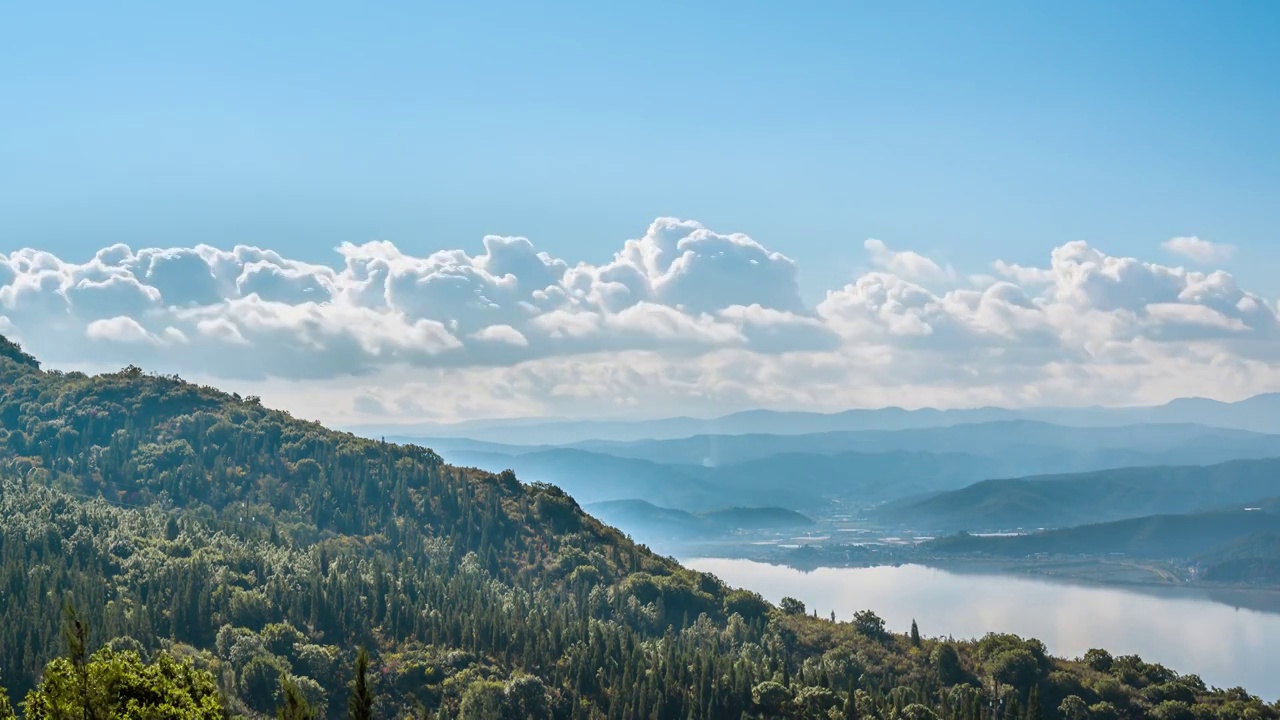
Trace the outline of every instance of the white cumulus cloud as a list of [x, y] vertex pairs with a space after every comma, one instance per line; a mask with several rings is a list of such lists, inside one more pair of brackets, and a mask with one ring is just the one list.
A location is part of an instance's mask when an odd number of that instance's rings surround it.
[[[762, 405], [829, 408], [875, 405], [1157, 401], [1187, 391], [1232, 397], [1279, 388], [1280, 334], [1276, 307], [1221, 270], [1199, 271], [1110, 254], [1083, 241], [1063, 244], [1040, 263], [1017, 265], [995, 259], [993, 275], [958, 271], [915, 252], [867, 239], [864, 246], [875, 269], [850, 279], [811, 306], [802, 300], [795, 261], [741, 233], [720, 233], [695, 222], [661, 217], [600, 265], [553, 257], [523, 237], [483, 237], [474, 252], [456, 248], [415, 256], [386, 241], [340, 245], [330, 265], [299, 261], [270, 249], [247, 246], [144, 248], [110, 245], [80, 264], [29, 248], [0, 255], [0, 331], [17, 336], [48, 364], [119, 366], [126, 363], [192, 375], [303, 405], [322, 387], [328, 394], [316, 413], [446, 418], [512, 414], [591, 412], [591, 408], [616, 407], [625, 412], [704, 412]], [[1197, 240], [1165, 246], [1199, 254], [1202, 262], [1225, 258], [1223, 247]]]
[[1161, 246], [1166, 250], [1201, 264], [1210, 264], [1229, 260], [1234, 256], [1236, 249], [1233, 245], [1216, 243], [1192, 236], [1181, 236], [1168, 239]]

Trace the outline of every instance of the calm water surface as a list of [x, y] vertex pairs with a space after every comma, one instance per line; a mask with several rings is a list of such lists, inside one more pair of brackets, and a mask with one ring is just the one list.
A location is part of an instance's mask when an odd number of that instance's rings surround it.
[[[807, 571], [743, 560], [695, 559], [684, 561], [687, 566], [715, 574], [731, 585], [752, 589], [774, 602], [785, 596], [796, 597], [824, 617], [834, 610], [838, 618], [848, 620], [855, 611], [871, 608], [884, 619], [891, 630], [906, 633], [914, 617], [924, 635], [974, 638], [996, 630], [1041, 639], [1056, 656], [1078, 657], [1091, 647], [1104, 647], [1116, 655], [1134, 653], [1184, 673], [1197, 673], [1210, 685], [1225, 687], [1241, 686], [1271, 702], [1280, 697], [1280, 613], [1245, 609], [1211, 599], [1201, 592], [1172, 588], [1167, 592], [1134, 591], [1111, 587], [1076, 585], [1022, 576], [958, 573], [915, 565], [866, 568], [825, 568]], [[1263, 607], [1272, 594], [1259, 593], [1263, 602], [1247, 604]]]

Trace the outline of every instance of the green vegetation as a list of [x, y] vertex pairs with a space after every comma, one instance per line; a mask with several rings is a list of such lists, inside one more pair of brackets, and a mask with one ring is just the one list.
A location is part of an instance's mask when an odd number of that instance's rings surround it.
[[[921, 547], [926, 552], [949, 553], [978, 553], [1001, 556], [1025, 556], [1037, 554], [1104, 556], [1113, 553], [1153, 559], [1187, 559], [1260, 534], [1280, 532], [1280, 514], [1263, 511], [1240, 510], [1154, 516], [1012, 536], [995, 537], [960, 534], [927, 542]], [[1230, 557], [1220, 557], [1210, 562], [1227, 561]], [[1265, 550], [1263, 545], [1253, 549]]]
[[588, 505], [587, 510], [593, 515], [615, 526], [627, 528], [630, 533], [642, 537], [646, 536], [690, 539], [704, 537], [719, 537], [736, 530], [787, 530], [810, 527], [814, 524], [812, 519], [796, 511], [775, 507], [736, 507], [699, 513], [660, 507], [641, 500], [617, 500]]
[[[1086, 717], [1173, 717], [1185, 707], [1198, 718], [1280, 718], [1280, 709], [1238, 690], [1221, 691], [1132, 657], [1067, 661], [1050, 658], [1038, 642], [1001, 634], [957, 643], [891, 633], [870, 610], [845, 623], [815, 616], [793, 601], [781, 608], [654, 554], [583, 513], [574, 500], [551, 485], [523, 485], [512, 476], [450, 467], [428, 448], [364, 440], [266, 409], [259, 402], [132, 369], [97, 377], [42, 371], [9, 348], [0, 364], [0, 678], [31, 718], [380, 717], [642, 720], [650, 718], [1031, 718]], [[68, 619], [59, 608], [64, 598], [81, 613]]]
[[1280, 584], [1280, 533], [1262, 533], [1247, 536], [1236, 542], [1201, 555], [1195, 561], [1204, 579], [1211, 581], [1237, 583], [1254, 583], [1270, 585]]
[[1276, 494], [1280, 459], [1236, 460], [1211, 466], [1163, 467], [1137, 467], [1072, 475], [983, 481], [958, 490], [891, 503], [881, 510], [878, 517], [889, 522], [906, 522], [935, 530], [984, 530], [1057, 528], [1153, 515], [1176, 514], [1217, 509], [1228, 503], [1244, 504]]

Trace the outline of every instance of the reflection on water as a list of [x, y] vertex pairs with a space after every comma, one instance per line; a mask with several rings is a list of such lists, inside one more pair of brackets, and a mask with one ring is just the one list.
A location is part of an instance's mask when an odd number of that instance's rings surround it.
[[[1209, 684], [1229, 688], [1240, 685], [1270, 701], [1280, 697], [1280, 677], [1274, 670], [1280, 655], [1280, 614], [1246, 609], [1214, 601], [1205, 592], [1174, 589], [1156, 592], [1070, 584], [1018, 576], [957, 573], [915, 565], [865, 568], [823, 568], [808, 572], [745, 560], [696, 559], [683, 562], [690, 567], [713, 573], [731, 585], [753, 589], [776, 603], [782, 596], [794, 596], [823, 616], [834, 610], [839, 618], [849, 619], [855, 611], [870, 608], [884, 618], [891, 631], [905, 632], [914, 618], [925, 635], [971, 638], [990, 632], [1009, 632], [1042, 640], [1057, 656], [1078, 657], [1091, 647], [1103, 647], [1115, 654], [1135, 653], [1184, 673], [1197, 673]], [[1266, 607], [1267, 603], [1236, 596], [1233, 604]]]

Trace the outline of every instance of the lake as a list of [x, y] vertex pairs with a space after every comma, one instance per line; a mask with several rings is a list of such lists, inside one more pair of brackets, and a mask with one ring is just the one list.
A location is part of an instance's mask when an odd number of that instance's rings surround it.
[[[848, 620], [856, 610], [873, 609], [894, 632], [906, 632], [915, 618], [923, 635], [974, 639], [990, 632], [1009, 632], [1042, 640], [1054, 655], [1076, 658], [1095, 646], [1116, 654], [1137, 654], [1149, 662], [1158, 662], [1179, 672], [1199, 674], [1207, 684], [1222, 687], [1241, 686], [1271, 702], [1280, 696], [1280, 613], [1245, 609], [1212, 599], [1204, 591], [1184, 588], [1131, 589], [1106, 586], [1068, 584], [1061, 581], [1001, 574], [959, 573], [916, 565], [863, 568], [821, 568], [810, 572], [746, 560], [701, 558], [683, 561], [689, 567], [715, 574], [730, 585], [751, 589], [776, 602], [786, 595], [799, 599], [824, 618], [834, 610], [839, 619]], [[1258, 591], [1261, 601], [1274, 601], [1276, 594]]]

